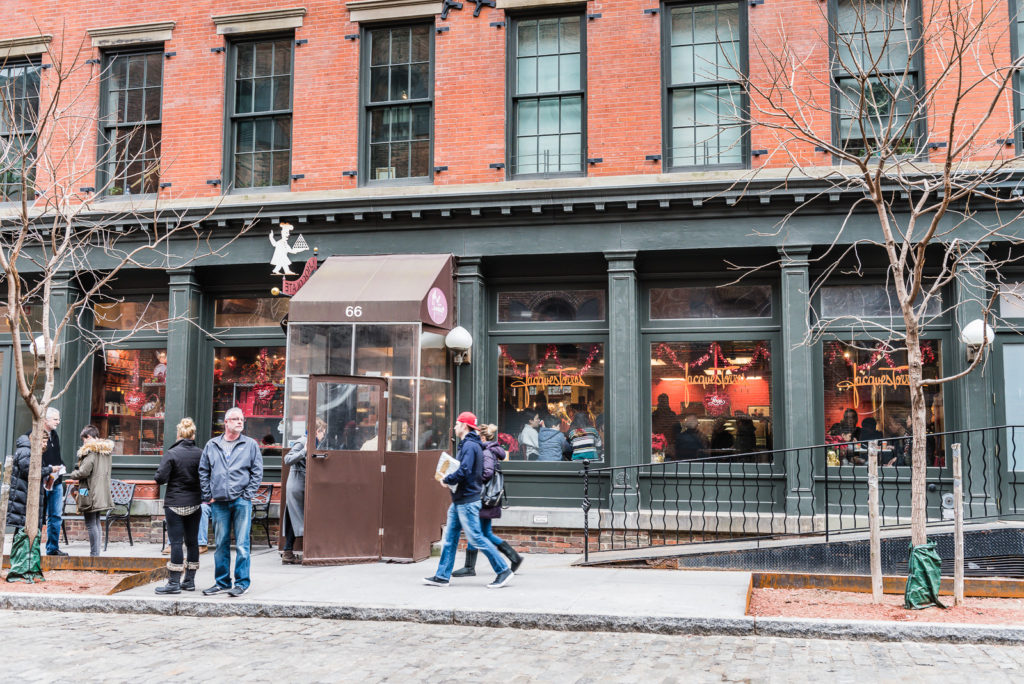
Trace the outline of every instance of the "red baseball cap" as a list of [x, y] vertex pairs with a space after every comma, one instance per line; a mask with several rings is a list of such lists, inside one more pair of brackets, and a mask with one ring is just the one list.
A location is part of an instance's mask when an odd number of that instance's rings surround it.
[[477, 418], [472, 412], [464, 411], [458, 415], [456, 422], [461, 422], [471, 429], [476, 430], [477, 428]]

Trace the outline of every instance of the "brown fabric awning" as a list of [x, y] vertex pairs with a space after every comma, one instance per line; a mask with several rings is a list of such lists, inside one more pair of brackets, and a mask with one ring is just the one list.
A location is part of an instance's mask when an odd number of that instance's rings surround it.
[[329, 257], [291, 299], [289, 311], [289, 322], [421, 322], [450, 330], [454, 322], [452, 254], [435, 254], [417, 255], [402, 255], [340, 256]]

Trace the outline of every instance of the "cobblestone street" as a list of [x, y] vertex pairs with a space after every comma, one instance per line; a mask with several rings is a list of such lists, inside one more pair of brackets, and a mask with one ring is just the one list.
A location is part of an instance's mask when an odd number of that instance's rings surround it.
[[647, 634], [589, 633], [459, 627], [390, 622], [357, 622], [308, 619], [200, 618], [11, 611], [0, 613], [1, 668], [22, 682], [48, 682], [67, 677], [81, 682], [248, 681], [397, 681], [597, 682], [601, 681], [684, 682], [857, 682], [957, 681], [1024, 682], [1024, 650], [1018, 647], [709, 636], [663, 636]]

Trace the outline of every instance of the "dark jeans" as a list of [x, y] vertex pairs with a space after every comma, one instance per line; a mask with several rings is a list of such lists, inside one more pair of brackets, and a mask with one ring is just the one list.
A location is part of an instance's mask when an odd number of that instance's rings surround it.
[[282, 551], [292, 551], [294, 547], [294, 543], [296, 538], [290, 520], [290, 516], [285, 515], [285, 543]]
[[187, 553], [187, 560], [191, 563], [199, 562], [198, 537], [200, 520], [202, 516], [200, 509], [187, 516], [181, 516], [165, 506], [165, 512], [170, 549], [171, 549], [170, 560], [171, 564], [180, 565], [184, 562], [184, 555], [182, 549], [183, 540]]
[[62, 524], [64, 497], [64, 486], [62, 482], [54, 486], [52, 490], [44, 492], [45, 496], [44, 502], [45, 506], [40, 516], [40, 521], [46, 520], [46, 555], [55, 555], [59, 549], [58, 545]]
[[101, 522], [102, 513], [98, 512], [85, 512], [83, 515], [85, 525], [88, 533], [90, 545], [90, 556], [100, 556], [102, 545], [102, 535]]

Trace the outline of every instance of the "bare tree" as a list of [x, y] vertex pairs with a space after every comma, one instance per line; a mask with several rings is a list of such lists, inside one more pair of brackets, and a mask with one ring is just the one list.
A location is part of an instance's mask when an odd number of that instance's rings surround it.
[[[90, 319], [95, 309], [121, 300], [116, 294], [117, 279], [126, 269], [159, 270], [183, 268], [220, 254], [252, 225], [252, 221], [230, 235], [214, 235], [205, 222], [217, 208], [217, 201], [200, 209], [180, 207], [189, 203], [161, 199], [159, 134], [145, 125], [114, 126], [99, 119], [97, 97], [99, 81], [115, 77], [116, 62], [105, 73], [87, 62], [82, 45], [56, 44], [44, 56], [51, 67], [11, 62], [0, 85], [0, 198], [17, 203], [15, 209], [0, 216], [0, 279], [6, 287], [3, 317], [11, 333], [15, 379], [19, 398], [32, 414], [29, 492], [39, 492], [42, 454], [48, 437], [44, 425], [47, 408], [63, 396], [108, 341], [95, 334]], [[39, 498], [29, 494], [25, 530], [32, 541], [39, 532]], [[152, 316], [126, 328], [116, 339], [121, 343], [149, 326], [167, 324], [170, 319], [154, 321]], [[67, 300], [57, 305], [54, 285], [69, 279], [73, 286]], [[106, 154], [97, 160], [97, 130], [107, 131]], [[80, 354], [74, 359], [60, 353], [72, 345]], [[116, 108], [132, 106], [118, 99]]]
[[[924, 377], [921, 334], [937, 317], [953, 313], [962, 302], [943, 303], [942, 292], [955, 283], [970, 291], [983, 320], [993, 320], [1003, 271], [1022, 242], [1015, 223], [1021, 217], [1019, 135], [1013, 111], [1014, 78], [1023, 61], [1008, 59], [1012, 21], [1004, 3], [987, 0], [942, 0], [921, 4], [888, 0], [840, 0], [807, 6], [811, 16], [787, 25], [781, 17], [772, 27], [751, 32], [749, 76], [738, 76], [749, 97], [749, 108], [735, 119], [749, 130], [755, 147], [767, 147], [771, 168], [754, 170], [752, 178], [776, 178], [779, 188], [813, 188], [767, 233], [787, 241], [792, 220], [818, 201], [841, 197], [852, 198], [831, 241], [810, 257], [818, 274], [812, 280], [811, 297], [838, 276], [863, 275], [865, 259], [877, 254], [886, 266], [886, 288], [892, 293], [893, 311], [889, 322], [853, 316], [835, 322], [813, 315], [805, 341], [808, 345], [828, 336], [839, 321], [845, 330], [855, 327], [873, 339], [865, 348], [907, 352], [912, 430], [912, 544], [926, 543], [926, 391], [966, 376], [984, 361], [981, 353], [963, 369], [940, 377]], [[752, 266], [734, 264], [745, 276], [780, 262]], [[864, 229], [862, 217], [871, 217], [872, 228]], [[990, 244], [1002, 245], [998, 254], [988, 249]], [[738, 187], [747, 192], [749, 176]]]

